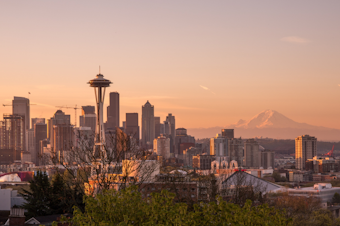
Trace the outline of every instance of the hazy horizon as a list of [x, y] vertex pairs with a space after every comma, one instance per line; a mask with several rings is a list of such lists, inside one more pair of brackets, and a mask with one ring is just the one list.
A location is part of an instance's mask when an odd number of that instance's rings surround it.
[[[168, 112], [176, 116], [176, 127], [193, 128], [205, 128], [230, 125], [241, 119], [247, 120], [267, 109], [275, 110], [297, 122], [318, 126], [340, 129], [340, 109], [339, 105], [340, 89], [340, 67], [338, 62], [340, 58], [339, 1], [329, 1], [325, 2], [305, 0], [296, 2], [248, 1], [172, 1], [168, 2], [150, 1], [96, 1], [52, 1], [0, 1], [0, 27], [2, 31], [0, 38], [0, 55], [2, 82], [0, 86], [0, 104], [10, 104], [14, 96], [29, 97], [31, 102], [38, 105], [31, 105], [31, 117], [51, 118], [58, 108], [54, 106], [95, 105], [94, 93], [87, 83], [98, 74], [98, 65], [105, 78], [114, 82], [106, 92], [105, 106], [108, 104], [108, 92], [120, 92], [120, 123], [125, 120], [125, 112], [138, 112], [140, 124], [142, 106], [148, 99], [155, 108], [155, 116], [160, 116], [163, 122]], [[0, 106], [0, 115], [11, 112], [13, 108]], [[74, 124], [74, 109], [61, 109], [69, 115]], [[104, 121], [106, 121], [106, 107], [104, 108]]]

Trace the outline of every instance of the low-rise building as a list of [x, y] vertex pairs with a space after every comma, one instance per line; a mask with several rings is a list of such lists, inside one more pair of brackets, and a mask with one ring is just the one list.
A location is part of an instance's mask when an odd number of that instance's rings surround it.
[[315, 183], [313, 187], [309, 187], [292, 189], [288, 189], [288, 194], [294, 196], [303, 196], [308, 197], [312, 196], [320, 199], [322, 207], [326, 208], [327, 206], [327, 202], [331, 202], [333, 197], [335, 193], [339, 193], [340, 195], [340, 187], [332, 187], [332, 184], [328, 183]]

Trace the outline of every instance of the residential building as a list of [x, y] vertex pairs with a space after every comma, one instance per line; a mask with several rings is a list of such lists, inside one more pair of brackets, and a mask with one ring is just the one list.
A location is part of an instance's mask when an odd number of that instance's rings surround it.
[[215, 160], [215, 156], [214, 155], [198, 154], [197, 156], [193, 156], [193, 161], [192, 159], [193, 167], [193, 168], [201, 170], [210, 170], [211, 168], [211, 162]]
[[302, 135], [304, 136], [300, 136], [295, 139], [295, 159], [296, 169], [302, 170], [305, 169], [305, 164], [308, 159], [313, 159], [313, 157], [317, 155], [317, 138], [307, 135]]
[[168, 138], [162, 135], [158, 136], [160, 137], [154, 139], [154, 146], [153, 144], [154, 151], [156, 154], [163, 157], [163, 160], [170, 158], [170, 138]]

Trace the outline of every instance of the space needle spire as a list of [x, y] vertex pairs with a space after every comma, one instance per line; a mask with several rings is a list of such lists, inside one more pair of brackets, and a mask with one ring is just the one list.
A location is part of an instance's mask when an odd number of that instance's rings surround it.
[[104, 76], [99, 72], [94, 79], [91, 80], [87, 83], [90, 84], [90, 87], [94, 87], [95, 96], [96, 102], [96, 109], [97, 111], [95, 136], [94, 155], [97, 159], [101, 156], [99, 155], [105, 155], [105, 147], [104, 149], [105, 141], [105, 133], [103, 119], [103, 106], [105, 94], [105, 90], [107, 86], [108, 88], [112, 82], [110, 80], [104, 79]]

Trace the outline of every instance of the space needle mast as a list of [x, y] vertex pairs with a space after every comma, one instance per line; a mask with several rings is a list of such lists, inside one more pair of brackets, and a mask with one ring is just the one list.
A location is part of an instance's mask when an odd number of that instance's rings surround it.
[[105, 144], [105, 133], [103, 119], [103, 106], [105, 94], [105, 90], [107, 86], [108, 88], [112, 82], [110, 80], [104, 79], [104, 77], [99, 70], [99, 74], [97, 74], [95, 78], [89, 81], [90, 87], [94, 87], [96, 103], [97, 106], [96, 111], [97, 109], [96, 127], [95, 134], [95, 138], [94, 143], [95, 141], [94, 150], [94, 155], [97, 159], [98, 158], [102, 155], [106, 155], [104, 146]]

